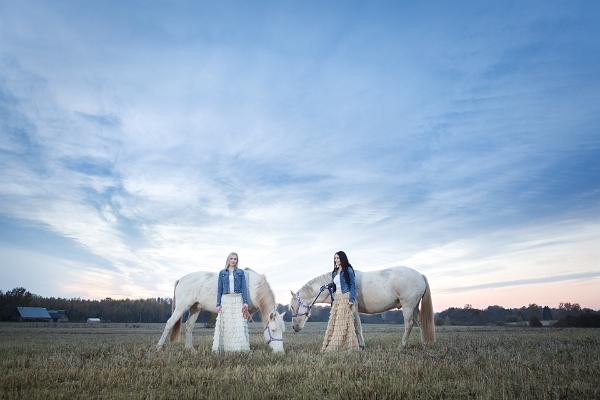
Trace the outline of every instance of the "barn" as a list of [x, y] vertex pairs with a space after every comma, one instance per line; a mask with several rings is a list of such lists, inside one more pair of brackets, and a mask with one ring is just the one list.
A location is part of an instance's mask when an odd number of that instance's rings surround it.
[[68, 320], [65, 310], [48, 310], [48, 312], [55, 323], [56, 322], [67, 322]]
[[52, 321], [52, 316], [48, 312], [46, 308], [40, 307], [17, 307], [17, 320], [22, 321]]

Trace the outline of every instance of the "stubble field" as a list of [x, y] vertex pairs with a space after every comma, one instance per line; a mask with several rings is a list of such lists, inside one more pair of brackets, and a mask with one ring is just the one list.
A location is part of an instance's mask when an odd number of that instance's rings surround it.
[[162, 331], [163, 324], [61, 324], [1, 323], [0, 328], [0, 398], [28, 399], [51, 398], [283, 398], [385, 398], [440, 399], [458, 398], [495, 399], [531, 398], [550, 399], [583, 399], [600, 398], [600, 330], [589, 329], [440, 327], [436, 344], [428, 349], [420, 345], [418, 328], [413, 332], [408, 349], [398, 349], [402, 327], [395, 325], [364, 325], [367, 350], [351, 354], [323, 355], [319, 352], [325, 324], [309, 323], [301, 333], [294, 334], [289, 326], [285, 336], [286, 355], [271, 354], [262, 339], [260, 323], [251, 324], [251, 354], [211, 354], [212, 330], [197, 326], [194, 333], [197, 353], [186, 352], [182, 344], [171, 345], [159, 353], [153, 349]]

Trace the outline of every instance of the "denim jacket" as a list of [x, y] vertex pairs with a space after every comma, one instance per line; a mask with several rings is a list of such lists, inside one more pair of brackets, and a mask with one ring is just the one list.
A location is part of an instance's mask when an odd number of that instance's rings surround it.
[[[346, 280], [345, 274], [342, 272], [340, 276], [341, 292], [344, 293], [350, 291], [350, 300], [349, 298], [350, 303], [355, 303], [356, 297], [356, 291], [355, 274], [353, 268], [349, 267], [348, 269], [349, 281], [348, 283]], [[338, 272], [334, 271], [331, 273], [332, 282]]]
[[226, 269], [221, 270], [218, 275], [217, 306], [221, 306], [221, 302], [222, 294], [231, 292], [240, 293], [242, 294], [243, 303], [248, 305], [248, 289], [245, 277], [244, 271], [238, 268], [236, 268], [233, 273], [234, 275], [234, 286], [233, 290], [230, 290], [229, 285], [229, 271]]

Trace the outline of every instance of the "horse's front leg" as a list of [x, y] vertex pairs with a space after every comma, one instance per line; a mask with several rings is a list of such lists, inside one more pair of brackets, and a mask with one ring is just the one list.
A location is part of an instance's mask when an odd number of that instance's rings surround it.
[[365, 346], [360, 316], [356, 304], [354, 307], [353, 305], [353, 310], [355, 322], [355, 331], [358, 341], [359, 347], [364, 350]]

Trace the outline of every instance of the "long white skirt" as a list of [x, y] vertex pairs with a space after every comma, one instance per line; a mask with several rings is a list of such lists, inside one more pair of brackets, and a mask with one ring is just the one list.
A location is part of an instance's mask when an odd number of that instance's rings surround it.
[[249, 338], [247, 321], [243, 318], [242, 311], [243, 303], [241, 294], [223, 294], [221, 302], [222, 310], [217, 316], [214, 334], [212, 352], [232, 351], [249, 351]]

